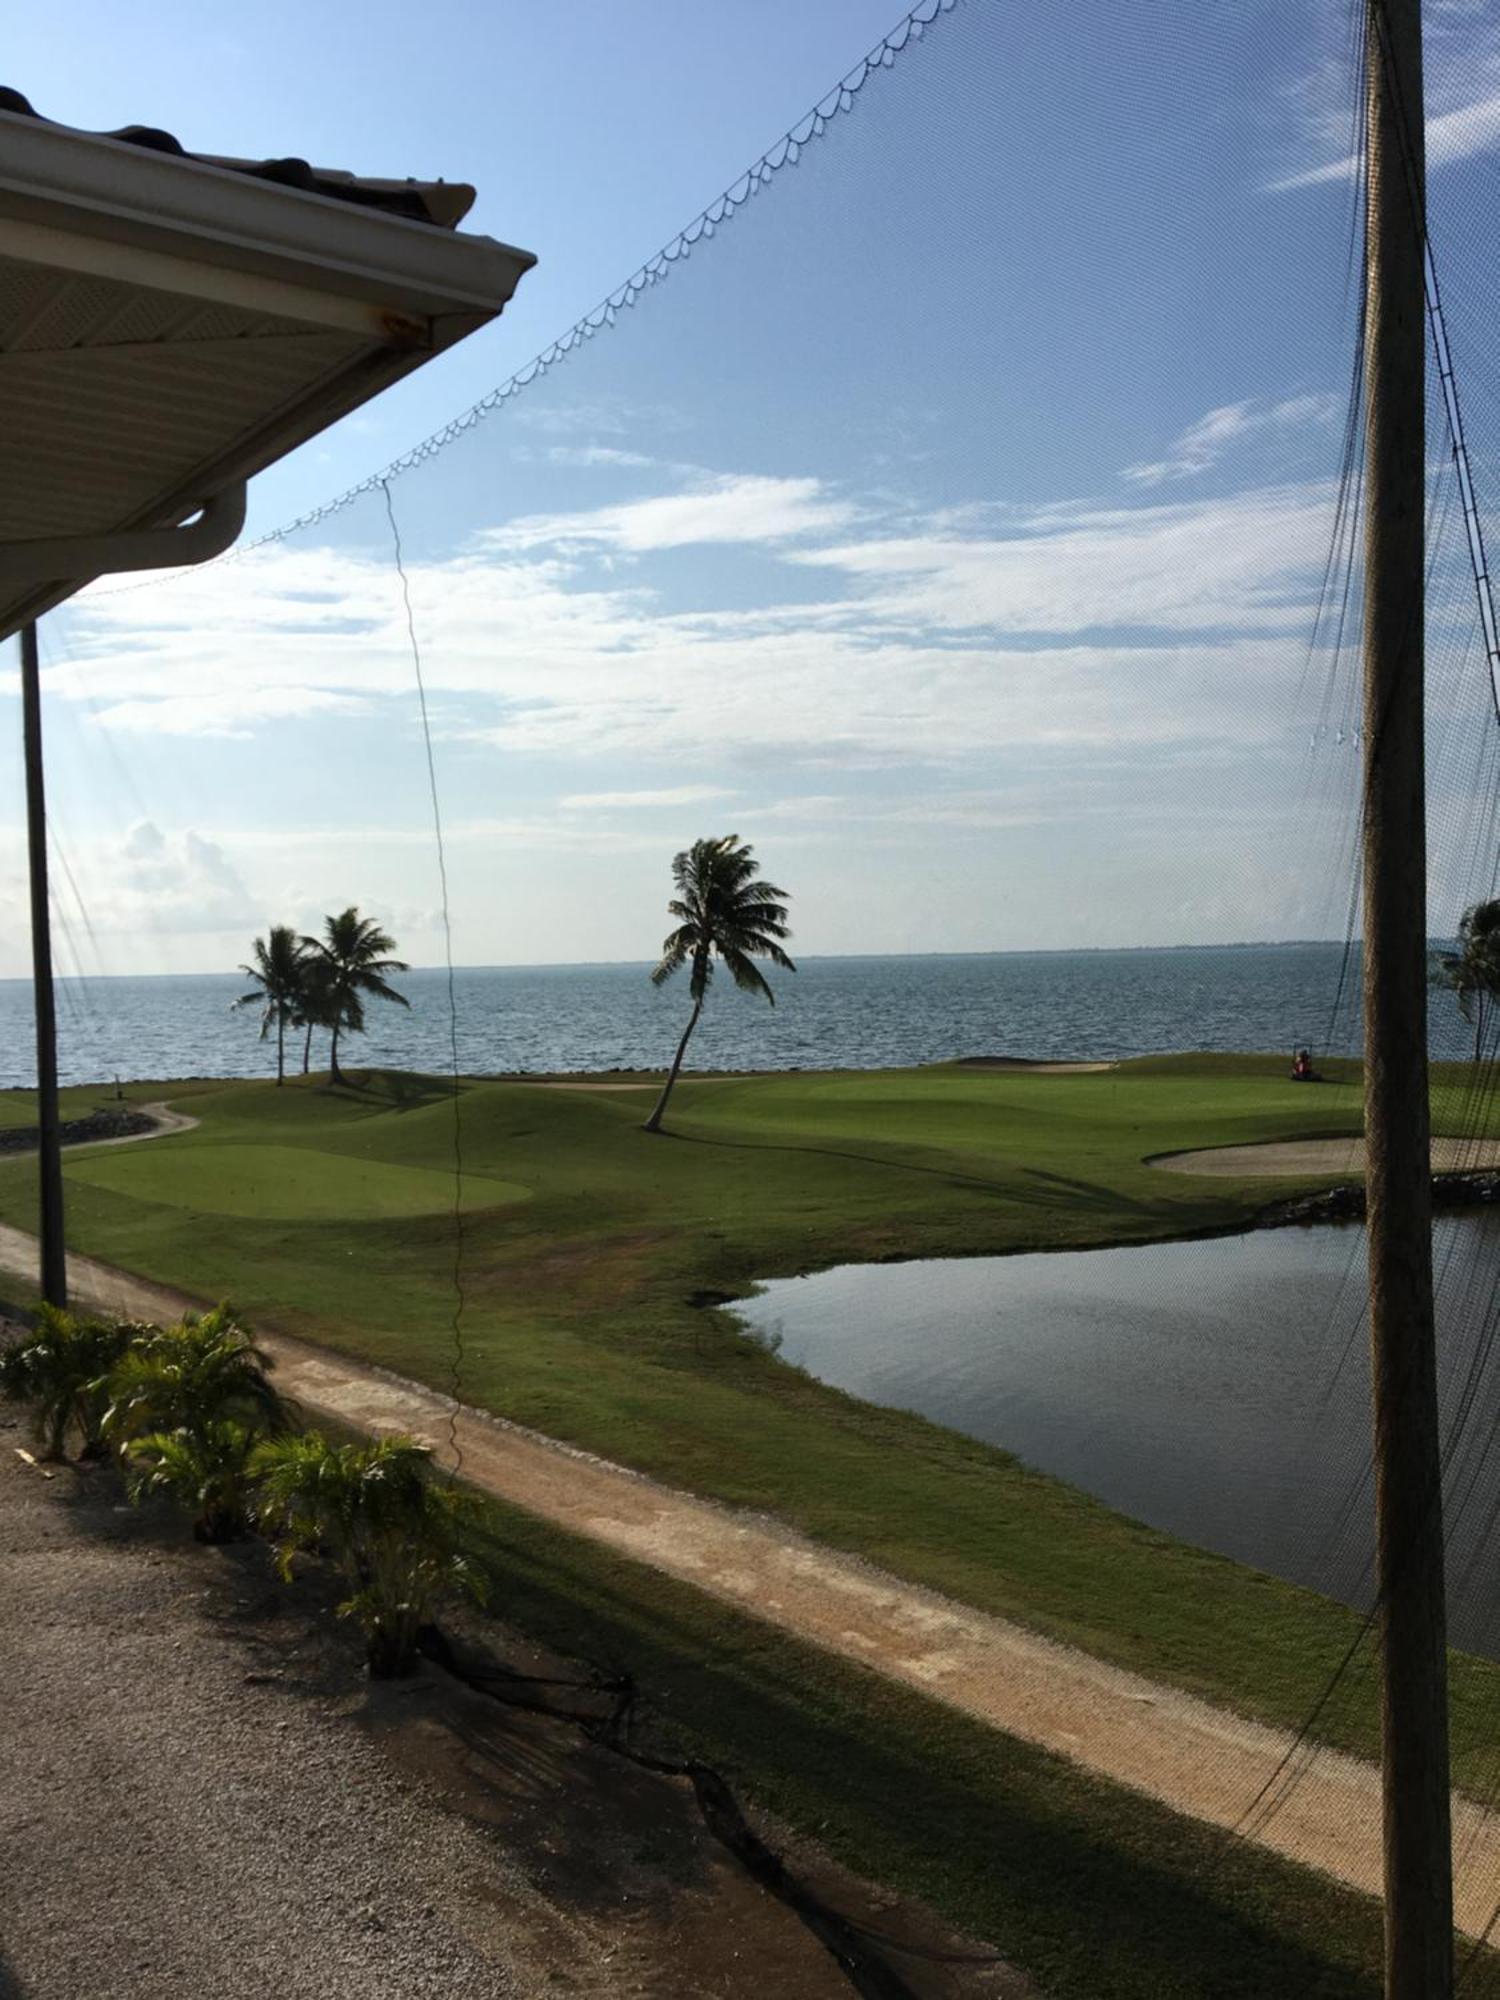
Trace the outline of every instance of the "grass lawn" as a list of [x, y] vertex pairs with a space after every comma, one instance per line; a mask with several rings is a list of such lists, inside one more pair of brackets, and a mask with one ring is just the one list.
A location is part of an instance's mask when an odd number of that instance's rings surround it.
[[[466, 1398], [679, 1484], [778, 1514], [812, 1534], [968, 1601], [1276, 1723], [1299, 1723], [1355, 1630], [1351, 1615], [1319, 1597], [1170, 1540], [993, 1450], [914, 1418], [857, 1403], [779, 1363], [694, 1299], [744, 1295], [757, 1279], [853, 1260], [1079, 1246], [1231, 1228], [1292, 1183], [1192, 1179], [1143, 1164], [1153, 1154], [1215, 1144], [1353, 1132], [1359, 1125], [1358, 1084], [1347, 1064], [1317, 1089], [1290, 1085], [1280, 1057], [1145, 1060], [1100, 1075], [1044, 1076], [957, 1068], [686, 1083], [673, 1106], [671, 1137], [640, 1132], [650, 1092], [552, 1090], [516, 1083], [472, 1083], [463, 1090]], [[247, 1314], [447, 1387], [450, 1350], [452, 1106], [442, 1088], [413, 1077], [374, 1075], [342, 1093], [308, 1083], [131, 1087], [132, 1098], [165, 1097], [203, 1119], [201, 1130], [135, 1147], [73, 1152], [67, 1163], [71, 1239], [80, 1249], [205, 1296], [231, 1295]], [[1459, 1778], [1487, 1784], [1500, 1701], [1500, 1669], [1459, 1656], [1454, 1663], [1454, 1761]], [[1377, 1739], [1369, 1676], [1352, 1681], [1318, 1724], [1329, 1740], [1370, 1755]], [[32, 1165], [0, 1160], [0, 1218], [32, 1224]], [[1467, 1070], [1439, 1077], [1435, 1122], [1452, 1130], [1466, 1100]], [[108, 1094], [69, 1092], [71, 1116]], [[28, 1123], [30, 1107], [13, 1097], [0, 1116]]]

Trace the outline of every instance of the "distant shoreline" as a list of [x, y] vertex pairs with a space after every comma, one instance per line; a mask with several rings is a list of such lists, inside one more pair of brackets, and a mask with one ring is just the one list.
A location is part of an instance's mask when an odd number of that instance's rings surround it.
[[[1155, 956], [1201, 953], [1284, 951], [1321, 949], [1344, 950], [1344, 939], [1294, 939], [1277, 941], [1242, 940], [1151, 945], [1016, 947], [981, 950], [803, 954], [798, 961], [804, 967], [816, 965], [975, 961], [994, 959]], [[455, 974], [552, 974], [573, 972], [650, 971], [653, 959], [595, 961], [478, 963], [454, 965]], [[187, 972], [136, 972], [58, 973], [59, 979], [69, 984], [98, 984], [115, 981], [160, 980], [234, 980], [238, 975], [233, 967]], [[445, 965], [413, 965], [410, 970], [419, 975], [447, 976]], [[30, 987], [29, 975], [0, 976], [0, 986]], [[1436, 935], [1428, 941], [1432, 949], [1449, 948], [1455, 940]], [[1355, 939], [1349, 948], [1357, 952], [1361, 942]]]

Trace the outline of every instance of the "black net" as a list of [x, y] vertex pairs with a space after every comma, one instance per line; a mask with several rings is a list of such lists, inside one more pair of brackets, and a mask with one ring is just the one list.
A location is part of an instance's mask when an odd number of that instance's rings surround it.
[[[1024, 1163], [1071, 1102], [1008, 1110], [956, 1168], [935, 1136], [919, 1170], [995, 1186], [1009, 1229], [911, 1224], [894, 1166], [889, 1222], [847, 1232], [850, 1259], [1004, 1247], [1005, 1265], [870, 1264], [776, 1286], [746, 1309], [762, 1341], [836, 1386], [996, 1444], [1164, 1533], [1370, 1614], [1373, 1588], [1362, 1233], [1314, 1187], [1358, 1177], [1359, 921], [1363, 17], [1353, 6], [1090, 4], [1058, 12], [973, 0], [924, 11], [585, 325], [429, 444], [301, 523], [196, 575], [89, 591], [46, 621], [45, 653], [65, 1080], [267, 1072], [236, 978], [182, 980], [165, 1015], [158, 982], [98, 974], [236, 963], [268, 920], [308, 930], [352, 899], [377, 912], [412, 960], [409, 1011], [371, 1009], [360, 1065], [475, 1077], [661, 1069], [686, 1018], [683, 993], [647, 981], [673, 851], [732, 827], [793, 892], [799, 969], [762, 1000], [716, 986], [692, 1048], [695, 1069], [855, 1072], [984, 1058], [1100, 1064], [1201, 1052], [1226, 1064], [1161, 1076], [1187, 1154], [1281, 1138], [1287, 1157], [1162, 1167], [1115, 1211], [1086, 1145], [1071, 1170]], [[1500, 539], [1496, 137], [1500, 23], [1487, 5], [1430, 8], [1429, 825], [1433, 951], [1453, 952], [1462, 913], [1496, 892], [1497, 669], [1483, 549]], [[1435, 983], [1430, 1022], [1441, 1158], [1476, 1204], [1436, 1225], [1454, 1642], [1498, 1660], [1494, 1223], [1481, 1204], [1496, 1130], [1488, 1020]], [[1162, 1781], [1168, 1803], [1372, 1888], [1378, 1800], [1327, 1748], [1370, 1750], [1374, 1687], [1368, 1624], [1309, 1625], [1268, 1585], [1265, 1680], [1240, 1672], [1227, 1703], [1275, 1731], [1203, 1801]], [[1477, 1934], [1497, 1893], [1488, 1810], [1495, 1683], [1462, 1666], [1461, 1921]], [[895, 1080], [877, 1123], [840, 1125], [831, 1093], [778, 1122], [746, 1105], [743, 1143], [864, 1156], [915, 1117]], [[631, 1442], [560, 1387], [485, 1391], [508, 1413], [624, 1457]], [[865, 1512], [831, 1537], [963, 1597], [963, 1569], [891, 1552]], [[747, 1460], [717, 1475], [690, 1445], [691, 1484], [770, 1505]], [[692, 1424], [656, 1382], [638, 1461], [661, 1472], [665, 1428]], [[31, 1082], [20, 987], [5, 990], [7, 1083]], [[1049, 1585], [1017, 1611], [1065, 1640], [1086, 1626]], [[1216, 1235], [1278, 1200], [1309, 1227]], [[1286, 1077], [1295, 1049], [1326, 1074], [1313, 1114]], [[527, 1180], [523, 1145], [490, 1157], [476, 1137], [470, 1167]], [[1205, 1558], [1201, 1651], [1210, 1661], [1219, 1571]], [[1091, 1114], [1129, 1126], [1129, 1068]], [[1222, 1696], [1223, 1681], [1178, 1659], [1167, 1680]], [[1117, 1630], [1099, 1648], [1121, 1670], [1150, 1659]], [[1253, 1073], [1273, 1110], [1215, 1093]], [[19, 933], [22, 878], [13, 868], [0, 907]], [[721, 1372], [738, 1333], [702, 1333]]]

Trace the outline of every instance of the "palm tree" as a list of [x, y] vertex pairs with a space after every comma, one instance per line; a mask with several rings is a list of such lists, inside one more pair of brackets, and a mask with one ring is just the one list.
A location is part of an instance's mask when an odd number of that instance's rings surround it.
[[46, 1303], [39, 1308], [36, 1325], [0, 1354], [0, 1396], [31, 1404], [37, 1442], [44, 1459], [63, 1459], [70, 1430], [78, 1434], [80, 1458], [100, 1457], [105, 1449], [102, 1430], [108, 1398], [104, 1384], [133, 1343], [156, 1331], [129, 1322], [75, 1317]]
[[1459, 926], [1459, 952], [1439, 954], [1433, 975], [1434, 983], [1455, 992], [1463, 1018], [1475, 1025], [1474, 1061], [1481, 1060], [1487, 1009], [1500, 995], [1500, 899], [1477, 903], [1465, 911]]
[[285, 1425], [282, 1402], [269, 1377], [274, 1364], [238, 1320], [233, 1307], [225, 1301], [205, 1315], [188, 1315], [179, 1323], [165, 1329], [150, 1329], [132, 1343], [108, 1378], [109, 1405], [103, 1417], [104, 1434], [122, 1445], [131, 1437], [180, 1429], [199, 1430], [214, 1422], [229, 1420], [271, 1432]]
[[203, 1316], [190, 1315], [173, 1328], [153, 1329], [129, 1348], [108, 1378], [110, 1402], [103, 1420], [104, 1434], [119, 1445], [134, 1498], [155, 1490], [171, 1494], [194, 1509], [194, 1536], [209, 1543], [239, 1538], [248, 1528], [252, 1457], [257, 1444], [286, 1425], [283, 1405], [268, 1377], [273, 1364], [225, 1303]]
[[254, 1459], [264, 1439], [253, 1426], [233, 1419], [217, 1419], [189, 1428], [150, 1432], [126, 1440], [123, 1450], [128, 1488], [137, 1501], [150, 1494], [165, 1494], [193, 1511], [193, 1537], [203, 1543], [220, 1544], [242, 1538], [249, 1526], [255, 1482]]
[[371, 1443], [336, 1445], [318, 1433], [304, 1433], [265, 1443], [255, 1455], [253, 1470], [259, 1481], [258, 1520], [277, 1542], [279, 1564], [286, 1577], [299, 1550], [324, 1549], [338, 1565], [351, 1592], [338, 1609], [358, 1621], [364, 1632], [371, 1676], [388, 1679], [411, 1669], [420, 1628], [432, 1622], [441, 1603], [455, 1595], [483, 1597], [483, 1581], [460, 1551], [460, 1529], [473, 1499], [431, 1479], [429, 1450], [409, 1437], [388, 1436]]
[[778, 941], [789, 937], [785, 891], [761, 880], [751, 847], [736, 835], [698, 841], [674, 858], [672, 869], [678, 893], [668, 904], [669, 913], [681, 922], [664, 941], [662, 958], [651, 974], [653, 984], [660, 986], [685, 964], [689, 964], [692, 1011], [658, 1101], [643, 1129], [658, 1132], [711, 982], [716, 957], [724, 963], [739, 988], [763, 994], [774, 1007], [774, 993], [752, 958], [762, 957], [790, 972], [796, 969]]
[[239, 967], [256, 984], [233, 1004], [237, 1009], [256, 1004], [261, 1008], [260, 1039], [265, 1040], [274, 1021], [277, 1033], [277, 1086], [284, 1082], [284, 1042], [287, 1023], [297, 1023], [304, 999], [306, 955], [304, 944], [289, 926], [273, 926], [265, 939], [256, 938], [252, 950], [253, 963]]
[[322, 959], [304, 954], [301, 963], [301, 988], [292, 1021], [293, 1027], [305, 1030], [302, 1070], [304, 1076], [309, 1073], [312, 1036], [317, 1027], [332, 1029], [334, 1023], [327, 965]]
[[363, 1000], [368, 996], [407, 1006], [406, 998], [387, 984], [384, 974], [409, 970], [407, 963], [384, 955], [394, 950], [394, 940], [384, 933], [374, 919], [362, 919], [354, 906], [337, 916], [326, 917], [323, 939], [304, 937], [301, 943], [320, 966], [326, 984], [324, 996], [332, 1038], [330, 1056], [331, 1082], [343, 1082], [338, 1063], [338, 1042], [341, 1029], [362, 1033], [365, 1026]]

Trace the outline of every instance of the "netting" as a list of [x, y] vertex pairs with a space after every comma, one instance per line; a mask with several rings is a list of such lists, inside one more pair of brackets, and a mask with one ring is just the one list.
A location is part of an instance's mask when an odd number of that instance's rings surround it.
[[[44, 630], [65, 1079], [266, 1072], [227, 972], [269, 920], [308, 930], [352, 900], [377, 914], [417, 965], [410, 1014], [373, 1010], [360, 1063], [465, 1076], [662, 1068], [683, 1020], [682, 995], [648, 984], [671, 854], [701, 834], [735, 829], [793, 891], [799, 972], [777, 983], [777, 1008], [716, 988], [693, 1047], [697, 1068], [855, 1071], [983, 1056], [1100, 1062], [1185, 1051], [1248, 1052], [1359, 1055], [1361, 10], [1089, 0], [1067, 13], [968, 0], [926, 9], [587, 322], [437, 438], [280, 534], [196, 574], [87, 591]], [[1138, 1262], [1062, 1275], [1041, 1223], [1005, 1278], [986, 1270], [964, 1298], [921, 1275], [891, 1304], [856, 1275], [815, 1325], [789, 1293], [760, 1328], [827, 1380], [998, 1443], [1166, 1532], [1370, 1611], [1373, 1591], [1362, 1237], [1317, 1228], [1097, 1253]], [[1496, 117], [1500, 16], [1459, 3], [1430, 8], [1427, 93], [1434, 344], [1428, 391], [1429, 893], [1435, 950], [1497, 886], [1496, 662], [1483, 553], [1500, 538]], [[1493, 1218], [1445, 1213], [1437, 1237], [1454, 1643], [1500, 1660]], [[1306, 1744], [1227, 1820], [1262, 1839], [1372, 1702], [1369, 1640], [1342, 1627], [1319, 1660]], [[1442, 1130], [1454, 1169], [1481, 1165], [1493, 1118], [1493, 1042], [1436, 986], [1431, 1041]], [[1464, 1923], [1476, 1932], [1496, 1893], [1481, 1817], [1464, 1834]], [[28, 1084], [23, 990], [3, 988], [5, 1083]], [[1124, 1234], [1173, 1235], [1173, 1193]], [[8, 930], [22, 932], [19, 863], [0, 887]], [[1487, 1813], [1500, 1775], [1468, 1763], [1466, 1782]], [[1051, 1193], [1074, 1216], [1093, 1195], [1082, 1178]], [[882, 1313], [887, 1349], [852, 1339]]]

